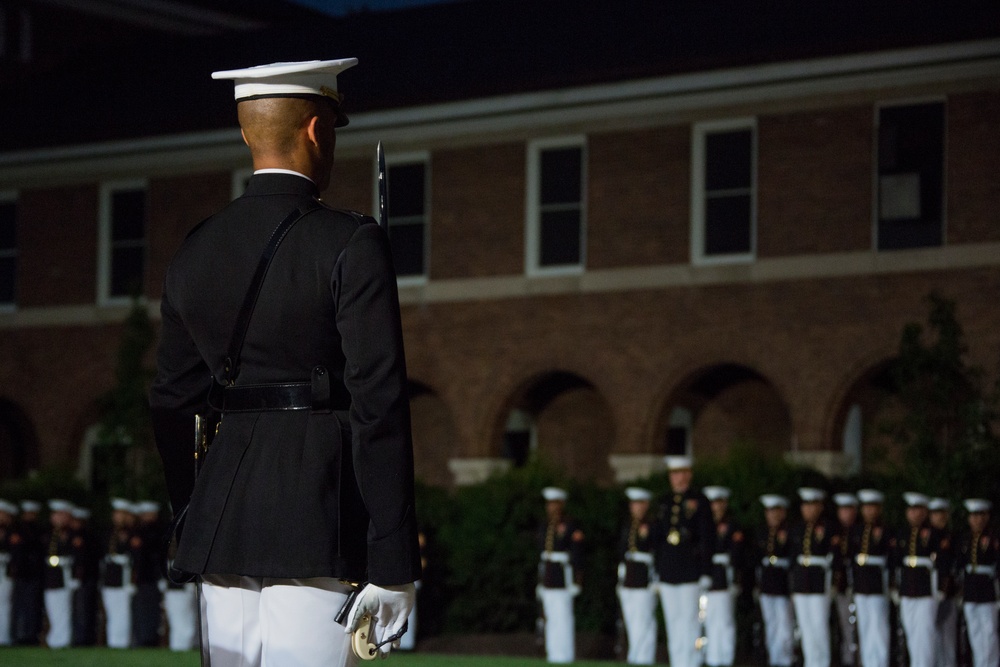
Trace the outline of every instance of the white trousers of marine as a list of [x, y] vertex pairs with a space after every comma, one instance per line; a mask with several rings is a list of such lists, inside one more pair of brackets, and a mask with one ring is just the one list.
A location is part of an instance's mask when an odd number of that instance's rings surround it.
[[887, 594], [855, 594], [855, 599], [860, 657], [863, 667], [888, 667], [889, 661], [890, 633], [889, 612], [889, 600]]
[[831, 600], [826, 593], [812, 594], [802, 594], [796, 593], [791, 596], [800, 633], [804, 667], [829, 667], [831, 660], [831, 644], [829, 619]]
[[840, 632], [840, 646], [835, 649], [839, 651], [841, 667], [848, 667], [855, 664], [855, 628], [851, 622], [851, 607], [852, 599], [850, 595], [837, 593], [835, 600], [837, 619]]
[[936, 623], [937, 636], [935, 662], [935, 667], [956, 667], [957, 659], [957, 633], [958, 607], [954, 598], [946, 598], [939, 601]]
[[573, 606], [573, 590], [566, 588], [550, 588], [540, 587], [539, 594], [543, 605], [546, 654], [548, 662], [561, 664], [570, 663], [575, 660], [575, 622]]
[[0, 553], [0, 646], [6, 646], [12, 644], [11, 629], [11, 612], [12, 610], [11, 599], [13, 584], [12, 580], [7, 576], [7, 565], [9, 561], [9, 554], [4, 553]]
[[283, 667], [287, 665], [322, 665], [326, 667], [356, 666], [359, 662], [350, 647], [350, 636], [343, 627], [332, 620], [346, 601], [350, 588], [333, 578], [283, 579], [248, 577], [233, 575], [205, 575], [202, 579], [201, 611], [204, 617], [202, 643], [206, 645], [212, 667]]
[[791, 667], [793, 660], [793, 629], [795, 623], [792, 604], [790, 598], [786, 596], [760, 594], [759, 599], [765, 634], [765, 642], [767, 649], [769, 665], [773, 667]]
[[108, 648], [128, 648], [131, 644], [132, 622], [131, 604], [134, 587], [127, 585], [119, 587], [108, 587], [102, 588], [101, 593], [106, 619], [106, 640]]
[[655, 613], [657, 598], [656, 591], [648, 587], [640, 588], [630, 588], [619, 586], [617, 592], [621, 607], [628, 645], [627, 664], [651, 665], [655, 662], [657, 631]]
[[701, 655], [697, 648], [697, 641], [701, 634], [701, 628], [698, 616], [701, 588], [697, 582], [678, 584], [659, 583], [661, 602], [664, 614], [667, 637], [669, 661], [671, 667], [698, 667], [701, 663]]
[[911, 597], [905, 596], [900, 599], [900, 619], [905, 633], [908, 651], [910, 658], [910, 667], [933, 667], [935, 658], [935, 648], [937, 637], [935, 625], [938, 603], [935, 597], [931, 596], [919, 597]]
[[993, 602], [981, 603], [973, 603], [965, 602], [963, 607], [973, 659], [973, 667], [996, 667], [1000, 661], [1000, 639], [998, 639], [998, 625], [997, 604]]
[[169, 648], [174, 651], [185, 651], [195, 649], [198, 644], [198, 617], [197, 584], [191, 582], [178, 589], [168, 588], [164, 593], [164, 604], [169, 630]]
[[714, 667], [728, 666], [733, 664], [735, 657], [736, 635], [736, 628], [733, 593], [729, 590], [708, 591], [705, 627], [707, 644], [704, 657], [705, 664]]

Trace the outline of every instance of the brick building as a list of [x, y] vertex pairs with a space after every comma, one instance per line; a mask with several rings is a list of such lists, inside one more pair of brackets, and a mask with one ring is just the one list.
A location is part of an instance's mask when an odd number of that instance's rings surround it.
[[438, 485], [470, 482], [536, 452], [578, 476], [608, 482], [648, 473], [666, 452], [712, 456], [742, 442], [834, 473], [867, 465], [886, 395], [885, 371], [905, 322], [925, 320], [930, 291], [956, 301], [974, 362], [995, 370], [1000, 352], [1000, 9], [990, 3], [837, 2], [750, 11], [744, 2], [722, 2], [711, 15], [701, 3], [612, 3], [583, 10], [562, 0], [529, 8], [483, 0], [339, 18], [270, 16], [267, 29], [229, 29], [211, 36], [163, 35], [133, 43], [130, 59], [95, 48], [33, 77], [4, 83], [0, 172], [0, 479], [52, 462], [75, 462], [86, 472], [98, 396], [109, 388], [120, 326], [136, 283], [155, 315], [165, 265], [188, 229], [240, 191], [251, 164], [236, 127], [230, 87], [209, 79], [211, 70], [282, 60], [358, 55], [362, 65], [342, 75], [352, 123], [340, 133], [334, 183], [323, 198], [342, 207], [373, 210], [374, 143], [384, 141], [390, 164], [391, 233], [400, 281], [418, 477]]

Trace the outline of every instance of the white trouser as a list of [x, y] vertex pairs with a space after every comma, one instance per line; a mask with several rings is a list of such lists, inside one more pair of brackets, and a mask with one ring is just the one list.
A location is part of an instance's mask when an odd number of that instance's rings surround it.
[[204, 575], [202, 586], [202, 611], [204, 615], [206, 634], [201, 640], [208, 646], [212, 667], [281, 667], [293, 665], [322, 665], [326, 667], [356, 666], [358, 661], [350, 646], [350, 636], [341, 625], [332, 621], [347, 599], [350, 588], [333, 578], [286, 579], [243, 577], [236, 575]]
[[132, 624], [131, 603], [133, 590], [131, 586], [123, 586], [121, 587], [108, 587], [102, 588], [101, 595], [106, 618], [106, 640], [108, 648], [128, 648], [131, 643]]
[[707, 602], [705, 628], [707, 644], [704, 658], [706, 664], [715, 667], [733, 664], [735, 656], [736, 630], [733, 595], [729, 590], [711, 591], [707, 593]]
[[57, 589], [47, 589], [44, 593], [44, 601], [49, 627], [46, 637], [46, 643], [49, 648], [64, 648], [70, 645], [72, 638], [72, 599], [73, 589], [65, 586]]
[[854, 627], [851, 622], [851, 598], [845, 594], [837, 594], [836, 599], [836, 608], [838, 621], [838, 625], [840, 630], [840, 644], [839, 649], [841, 666], [846, 667], [855, 663], [855, 636]]
[[973, 662], [973, 667], [996, 667], [1000, 660], [1000, 641], [998, 641], [998, 620], [996, 603], [973, 603], [965, 602], [963, 607], [972, 654]]
[[883, 594], [874, 595], [856, 594], [855, 598], [859, 644], [861, 663], [864, 667], [888, 667], [889, 663], [890, 631], [889, 616], [889, 601], [887, 596]]
[[933, 667], [935, 656], [935, 646], [937, 638], [935, 624], [938, 602], [933, 596], [925, 597], [902, 597], [900, 601], [900, 617], [906, 637], [908, 651], [910, 658], [910, 667]]
[[791, 667], [793, 660], [793, 635], [794, 619], [791, 600], [786, 596], [761, 594], [759, 598], [765, 633], [765, 641], [767, 649], [769, 665], [777, 667]]
[[13, 586], [13, 581], [6, 576], [6, 565], [5, 561], [0, 561], [0, 600], [0, 646], [6, 646], [12, 644], [11, 629], [11, 612], [12, 608], [11, 601], [11, 597]]
[[667, 636], [669, 660], [671, 667], [697, 667], [701, 664], [700, 655], [696, 643], [701, 634], [701, 630], [698, 614], [699, 598], [701, 590], [697, 582], [682, 584], [660, 584], [660, 596], [664, 615]]
[[652, 665], [655, 661], [657, 631], [655, 613], [657, 601], [656, 592], [649, 588], [628, 588], [619, 586], [617, 591], [628, 642], [627, 664]]
[[955, 667], [957, 660], [957, 631], [958, 609], [954, 598], [947, 598], [939, 602], [936, 623], [937, 637], [935, 659], [935, 667]]
[[[407, 630], [400, 639], [400, 644], [399, 648], [403, 650], [413, 650], [416, 644], [417, 628], [417, 609], [416, 598], [414, 598], [414, 603], [407, 618]], [[415, 590], [419, 591], [422, 582], [418, 580], [414, 582]]]
[[575, 623], [573, 605], [573, 593], [568, 589], [542, 588], [540, 590], [545, 620], [545, 641], [547, 661], [553, 663], [572, 663], [575, 659]]
[[169, 588], [164, 592], [164, 604], [169, 630], [169, 648], [174, 651], [185, 651], [194, 649], [197, 645], [198, 615], [196, 584], [192, 582], [179, 589]]
[[804, 667], [829, 667], [831, 660], [830, 631], [829, 622], [830, 596], [822, 594], [793, 594], [792, 598], [796, 620], [800, 630]]

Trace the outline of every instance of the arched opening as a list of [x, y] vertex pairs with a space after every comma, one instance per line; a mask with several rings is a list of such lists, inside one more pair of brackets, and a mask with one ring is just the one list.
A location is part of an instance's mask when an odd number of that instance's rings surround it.
[[724, 456], [734, 445], [742, 444], [752, 446], [762, 452], [780, 454], [788, 451], [793, 431], [788, 406], [771, 382], [752, 368], [732, 363], [723, 363], [702, 368], [694, 372], [678, 385], [664, 406], [656, 434], [657, 451], [666, 454], [694, 454], [700, 457]]
[[12, 401], [0, 399], [0, 480], [20, 479], [26, 477], [30, 471], [38, 468], [39, 464], [38, 442], [34, 426], [24, 411]]
[[892, 360], [887, 360], [873, 365], [866, 370], [849, 386], [836, 410], [831, 439], [835, 447], [842, 448], [847, 464], [846, 474], [855, 474], [880, 464], [898, 462], [901, 453], [886, 425], [900, 421], [904, 410], [897, 398], [897, 389], [891, 374]]
[[457, 434], [451, 412], [442, 398], [429, 387], [418, 382], [410, 381], [409, 386], [409, 394], [411, 418], [411, 427], [414, 455], [414, 474], [417, 479], [429, 485], [446, 486], [452, 484], [452, 476], [448, 468], [448, 461], [455, 455]]
[[561, 371], [553, 371], [534, 378], [523, 385], [513, 398], [510, 409], [503, 417], [503, 426], [499, 446], [495, 449], [514, 466], [521, 466], [534, 458], [565, 471], [574, 478], [606, 482], [612, 481], [612, 473], [607, 461], [614, 437], [613, 417], [608, 403], [592, 384], [575, 374]]

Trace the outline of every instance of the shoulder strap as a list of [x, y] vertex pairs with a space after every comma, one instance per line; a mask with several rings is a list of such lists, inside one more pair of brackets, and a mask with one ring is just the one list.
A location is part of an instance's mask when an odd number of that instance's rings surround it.
[[265, 277], [272, 259], [279, 245], [287, 233], [296, 222], [307, 214], [322, 207], [318, 201], [311, 199], [289, 213], [274, 230], [261, 256], [240, 310], [233, 331], [224, 365], [224, 383], [228, 385], [234, 383], [239, 373], [239, 360], [246, 333]]

